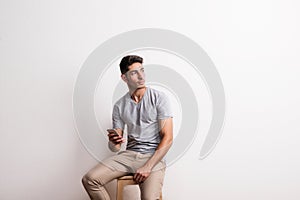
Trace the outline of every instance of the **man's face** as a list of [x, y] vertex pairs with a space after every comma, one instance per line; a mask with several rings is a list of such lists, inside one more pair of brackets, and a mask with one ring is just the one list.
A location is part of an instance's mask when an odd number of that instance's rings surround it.
[[144, 68], [141, 63], [135, 62], [137, 63], [134, 63], [128, 67], [129, 71], [122, 75], [122, 79], [127, 83], [129, 88], [133, 90], [136, 90], [134, 89], [145, 87], [145, 77]]

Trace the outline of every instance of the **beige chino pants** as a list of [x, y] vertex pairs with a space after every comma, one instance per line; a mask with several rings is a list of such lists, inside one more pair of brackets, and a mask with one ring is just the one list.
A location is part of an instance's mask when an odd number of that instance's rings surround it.
[[[110, 200], [109, 195], [105, 188], [105, 184], [113, 180], [122, 176], [127, 175], [131, 173], [135, 173], [137, 169], [143, 166], [152, 155], [150, 154], [143, 154], [136, 152], [127, 150], [121, 152], [114, 156], [108, 158], [98, 164], [93, 168], [85, 174], [82, 180], [83, 185], [91, 199], [92, 200]], [[162, 189], [166, 166], [164, 161], [160, 161], [153, 169], [150, 175], [144, 182], [139, 184], [141, 192], [141, 200], [158, 200]]]

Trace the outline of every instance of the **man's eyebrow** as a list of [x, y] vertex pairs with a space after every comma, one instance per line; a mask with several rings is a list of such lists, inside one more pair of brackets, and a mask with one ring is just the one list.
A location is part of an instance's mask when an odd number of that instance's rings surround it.
[[144, 67], [140, 67], [130, 70], [129, 71], [129, 72], [134, 71], [136, 71], [140, 69], [144, 69]]

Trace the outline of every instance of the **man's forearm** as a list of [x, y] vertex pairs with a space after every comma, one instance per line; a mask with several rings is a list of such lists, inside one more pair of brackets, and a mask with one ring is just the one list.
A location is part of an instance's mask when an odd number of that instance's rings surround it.
[[137, 170], [134, 176], [134, 180], [140, 183], [146, 180], [149, 176], [153, 169], [163, 158], [171, 147], [173, 140], [172, 118], [167, 118], [169, 119], [160, 120], [159, 123], [160, 131], [159, 133], [161, 137], [161, 141], [156, 149], [156, 150], [152, 156], [141, 168], [137, 169]]
[[172, 138], [168, 138], [167, 136], [164, 136], [161, 141], [152, 157], [145, 163], [145, 166], [150, 167], [148, 168], [153, 169], [154, 166], [161, 161], [164, 156], [166, 155], [172, 144]]
[[158, 146], [155, 152], [151, 158], [146, 162], [145, 167], [147, 167], [151, 169], [152, 170], [155, 165], [162, 160], [162, 158], [166, 155], [172, 144], [173, 140], [173, 123], [172, 118], [167, 118], [169, 119], [160, 120], [159, 123], [161, 139], [161, 141]]

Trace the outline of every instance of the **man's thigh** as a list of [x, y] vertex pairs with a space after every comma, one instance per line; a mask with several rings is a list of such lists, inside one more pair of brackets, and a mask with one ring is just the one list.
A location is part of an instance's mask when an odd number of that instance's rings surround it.
[[165, 173], [165, 168], [161, 169], [160, 170], [151, 172], [150, 176], [146, 179], [143, 183], [139, 184], [141, 192], [141, 199], [144, 200], [150, 200], [159, 199], [161, 191], [162, 191], [163, 184]]
[[125, 175], [129, 173], [122, 171], [113, 170], [107, 166], [101, 163], [100, 163], [98, 164], [86, 173], [85, 178], [86, 178], [91, 181], [95, 181], [103, 185], [111, 181], [112, 180]]

